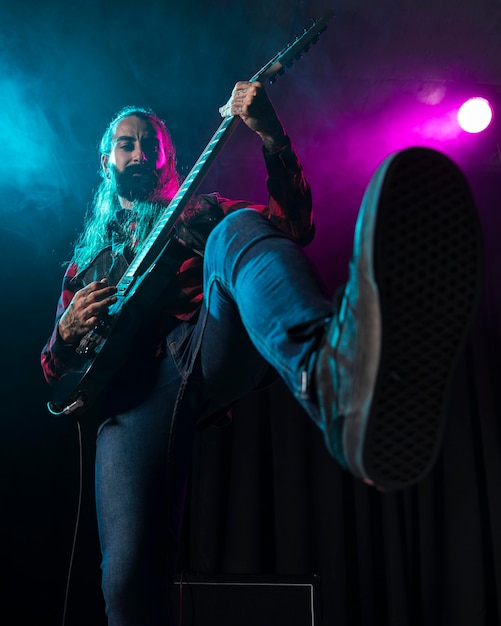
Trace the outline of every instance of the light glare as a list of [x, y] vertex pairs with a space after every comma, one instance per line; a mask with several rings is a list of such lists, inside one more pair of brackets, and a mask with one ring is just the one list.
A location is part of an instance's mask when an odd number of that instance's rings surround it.
[[477, 133], [481, 132], [487, 128], [491, 122], [493, 113], [488, 101], [484, 98], [476, 97], [468, 100], [461, 106], [458, 112], [458, 122], [460, 126], [465, 132], [472, 133]]

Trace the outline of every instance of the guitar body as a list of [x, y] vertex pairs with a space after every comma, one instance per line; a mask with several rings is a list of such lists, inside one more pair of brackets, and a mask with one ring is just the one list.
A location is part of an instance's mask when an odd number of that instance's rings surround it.
[[112, 251], [112, 247], [108, 246], [97, 255], [96, 255], [87, 268], [76, 276], [75, 279], [84, 286], [94, 281], [98, 281], [106, 278], [110, 285], [117, 285], [124, 274], [127, 270], [130, 264], [123, 255]]
[[169, 284], [178, 269], [179, 262], [162, 253], [157, 260], [125, 296], [121, 298], [111, 310], [109, 316], [85, 336], [74, 355], [68, 372], [62, 375], [55, 385], [49, 407], [50, 412], [54, 414], [67, 413], [83, 414], [100, 397], [129, 355], [135, 339], [140, 331], [144, 328], [145, 321], [153, 317], [165, 304], [165, 295], [169, 288]]

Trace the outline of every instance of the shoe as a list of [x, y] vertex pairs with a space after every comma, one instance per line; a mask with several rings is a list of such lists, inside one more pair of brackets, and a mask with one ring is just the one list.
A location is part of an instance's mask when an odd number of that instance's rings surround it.
[[315, 367], [315, 388], [327, 447], [340, 463], [354, 474], [383, 491], [405, 488], [418, 482], [431, 470], [439, 451], [444, 427], [449, 389], [456, 362], [464, 345], [480, 297], [482, 278], [482, 235], [476, 208], [469, 186], [457, 166], [445, 155], [428, 148], [410, 148], [394, 154], [381, 164], [367, 188], [357, 222], [349, 278], [340, 303], [320, 346]]

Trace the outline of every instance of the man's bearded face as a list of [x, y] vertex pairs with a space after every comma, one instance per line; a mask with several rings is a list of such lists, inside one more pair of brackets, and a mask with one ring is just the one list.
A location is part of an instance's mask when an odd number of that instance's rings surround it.
[[145, 200], [151, 199], [160, 185], [164, 183], [167, 172], [167, 162], [166, 151], [169, 147], [164, 145], [163, 137], [159, 129], [151, 120], [132, 115], [121, 119], [116, 127], [113, 137], [111, 151], [109, 156], [103, 156], [103, 167], [111, 181], [117, 194], [122, 198], [128, 201]]

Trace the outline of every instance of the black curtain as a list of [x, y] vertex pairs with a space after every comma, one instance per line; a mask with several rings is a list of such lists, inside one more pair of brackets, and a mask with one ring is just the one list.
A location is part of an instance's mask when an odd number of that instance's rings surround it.
[[421, 484], [398, 493], [382, 494], [343, 472], [325, 450], [322, 436], [280, 381], [234, 406], [232, 424], [223, 428], [213, 428], [197, 433], [180, 568], [186, 581], [190, 575], [238, 575], [319, 576], [322, 624], [341, 626], [492, 626], [500, 623], [501, 581], [501, 400], [499, 390], [500, 356], [500, 278], [501, 206], [497, 174], [484, 173], [470, 175], [482, 219], [485, 243], [485, 282], [479, 311], [456, 371], [451, 389], [444, 443], [434, 470]]

